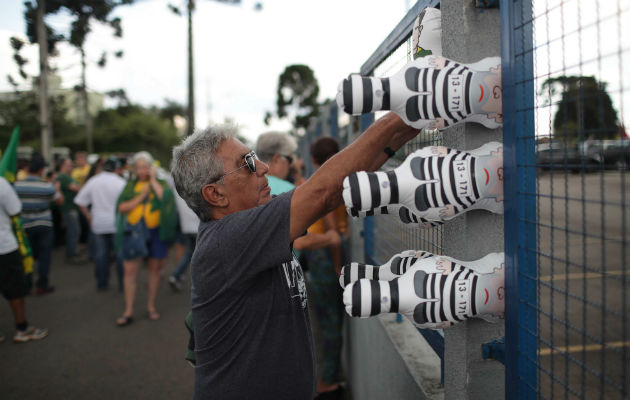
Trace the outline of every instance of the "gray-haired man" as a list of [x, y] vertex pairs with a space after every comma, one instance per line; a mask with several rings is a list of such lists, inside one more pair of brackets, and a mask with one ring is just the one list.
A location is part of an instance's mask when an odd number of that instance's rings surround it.
[[236, 138], [236, 128], [221, 126], [197, 132], [175, 148], [172, 172], [177, 191], [201, 220], [196, 249], [191, 262], [192, 280], [192, 309], [194, 325], [196, 362], [195, 373], [195, 398], [248, 399], [313, 399], [316, 379], [312, 337], [302, 270], [291, 251], [291, 243], [306, 231], [312, 223], [341, 204], [342, 180], [353, 171], [374, 170], [382, 165], [391, 151], [399, 148], [418, 133], [416, 129], [410, 128], [395, 114], [390, 113], [378, 120], [354, 142], [321, 166], [311, 178], [294, 190], [280, 195], [272, 200], [267, 180], [268, 166]]

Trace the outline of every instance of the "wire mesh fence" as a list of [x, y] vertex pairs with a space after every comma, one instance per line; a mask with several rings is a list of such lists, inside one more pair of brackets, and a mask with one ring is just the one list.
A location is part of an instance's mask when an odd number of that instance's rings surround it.
[[[374, 238], [373, 258], [375, 262], [384, 263], [395, 254], [408, 250], [422, 250], [437, 254], [442, 254], [443, 243], [442, 226], [434, 227], [430, 229], [418, 229], [418, 224], [410, 224], [406, 226], [402, 226], [389, 217], [374, 216], [374, 232], [378, 232]], [[412, 58], [412, 50], [411, 37], [410, 34], [406, 41], [389, 54], [374, 70], [373, 77], [387, 77], [395, 74], [407, 64]], [[423, 129], [415, 139], [405, 145], [382, 169], [387, 170], [393, 169], [400, 165], [409, 154], [423, 147], [442, 145], [442, 134], [436, 130], [427, 130]], [[377, 112], [374, 117], [378, 118], [385, 113]]]
[[[517, 114], [533, 114], [534, 129], [524, 130], [516, 140], [516, 151], [536, 152], [516, 163], [516, 174], [525, 181], [535, 175], [535, 185], [517, 185], [516, 194], [534, 213], [520, 213], [516, 222], [523, 231], [535, 232], [535, 242], [525, 240], [518, 244], [519, 270], [519, 297], [523, 318], [519, 317], [519, 344], [535, 339], [536, 353], [521, 351], [518, 360], [533, 366], [536, 377], [528, 377], [526, 366], [520, 372], [538, 398], [627, 399], [630, 391], [630, 321], [629, 317], [630, 249], [628, 237], [630, 225], [630, 175], [628, 171], [630, 148], [625, 123], [630, 115], [630, 93], [627, 74], [630, 66], [630, 47], [624, 39], [630, 37], [630, 1], [537, 0], [514, 5], [521, 17], [510, 37], [518, 50], [511, 60], [515, 66], [528, 60], [527, 52], [533, 59], [532, 77], [515, 78], [516, 85], [532, 85], [534, 102], [524, 101], [519, 104]], [[536, 319], [526, 318], [533, 309]]]

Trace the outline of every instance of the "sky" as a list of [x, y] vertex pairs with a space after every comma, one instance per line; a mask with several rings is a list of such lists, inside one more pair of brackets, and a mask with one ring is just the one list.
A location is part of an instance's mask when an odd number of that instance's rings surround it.
[[[285, 67], [292, 64], [306, 64], [313, 70], [320, 86], [320, 101], [335, 97], [338, 83], [350, 73], [356, 72], [403, 17], [410, 6], [410, 0], [266, 0], [254, 1], [242, 0], [239, 6], [226, 5], [212, 0], [198, 0], [193, 22], [194, 30], [196, 127], [205, 127], [211, 122], [223, 122], [227, 117], [238, 123], [244, 136], [253, 141], [259, 134], [269, 130], [286, 130], [291, 126], [285, 121], [276, 121], [270, 126], [264, 126], [263, 119], [266, 111], [275, 112], [277, 80]], [[187, 104], [187, 20], [185, 16], [177, 16], [169, 10], [167, 0], [136, 0], [135, 5], [118, 7], [113, 14], [122, 18], [123, 39], [113, 38], [110, 27], [96, 26], [87, 41], [87, 85], [90, 90], [102, 92], [123, 88], [132, 102], [147, 105], [163, 105], [166, 98]], [[11, 36], [26, 37], [23, 15], [23, 0], [3, 0], [0, 4], [0, 91], [12, 90], [6, 78], [7, 74], [18, 76], [9, 42]], [[71, 88], [80, 82], [80, 69], [78, 52], [69, 46], [61, 44], [59, 56], [51, 63], [59, 70], [63, 87]], [[30, 45], [21, 53], [30, 60], [26, 70], [32, 75], [38, 75], [38, 50], [36, 45]], [[115, 51], [120, 49], [124, 51], [123, 59], [109, 57], [107, 68], [101, 69], [95, 65], [102, 51]], [[65, 14], [48, 17], [47, 22], [60, 31], [68, 30], [70, 20]], [[170, 3], [185, 10], [185, 0], [171, 0]], [[261, 11], [255, 11], [254, 6], [258, 1], [264, 5]]]

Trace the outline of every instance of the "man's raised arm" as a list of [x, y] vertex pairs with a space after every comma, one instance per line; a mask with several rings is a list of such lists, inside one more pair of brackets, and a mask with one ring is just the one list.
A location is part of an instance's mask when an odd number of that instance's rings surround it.
[[388, 157], [384, 150], [387, 146], [395, 152], [408, 141], [416, 136], [419, 130], [409, 127], [395, 113], [389, 113], [376, 121], [355, 141], [327, 161], [303, 184], [296, 188], [291, 201], [290, 232], [291, 241], [298, 237], [315, 221], [328, 212], [336, 208], [342, 202], [343, 182], [344, 178], [354, 171], [374, 171], [384, 164]]

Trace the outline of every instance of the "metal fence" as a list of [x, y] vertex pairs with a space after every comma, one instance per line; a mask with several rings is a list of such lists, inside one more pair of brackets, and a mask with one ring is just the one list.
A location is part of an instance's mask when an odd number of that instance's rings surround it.
[[508, 302], [506, 327], [507, 355], [506, 373], [508, 397], [543, 398], [626, 399], [630, 394], [629, 322], [629, 280], [630, 176], [627, 171], [630, 151], [623, 121], [628, 119], [630, 103], [627, 73], [630, 67], [630, 48], [624, 39], [629, 37], [630, 1], [581, 1], [541, 0], [502, 3], [503, 51], [506, 184], [506, 242]]
[[[624, 123], [630, 117], [630, 41], [630, 0], [593, 1], [565, 0], [506, 0], [501, 2], [501, 34], [503, 76], [506, 291], [505, 360], [506, 398], [622, 399], [630, 397], [630, 267], [630, 150]], [[382, 217], [369, 217], [364, 222], [365, 260], [379, 265], [401, 250], [421, 249], [441, 255], [444, 245], [443, 229], [422, 230], [401, 227]], [[425, 7], [438, 5], [440, 1], [418, 1], [361, 68], [362, 75], [389, 76], [410, 60], [410, 35], [413, 19]], [[300, 143], [300, 150], [308, 161], [308, 144], [321, 134], [337, 137], [343, 146], [369, 125], [377, 115], [363, 115], [339, 126], [343, 117], [332, 103], [322, 118], [314, 123]], [[423, 146], [442, 144], [442, 133], [424, 130], [417, 139], [407, 145], [384, 169], [394, 168], [410, 153]], [[442, 359], [444, 342], [439, 332], [422, 332]]]

